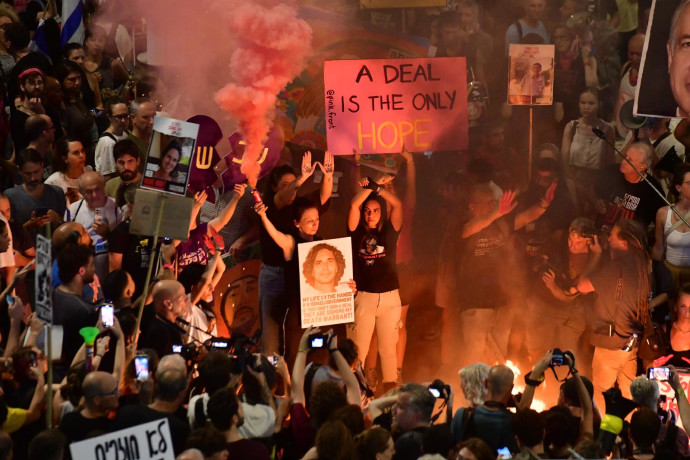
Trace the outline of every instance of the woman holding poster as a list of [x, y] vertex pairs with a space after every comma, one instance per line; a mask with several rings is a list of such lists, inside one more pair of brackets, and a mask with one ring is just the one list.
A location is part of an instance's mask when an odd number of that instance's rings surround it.
[[[356, 194], [351, 203], [348, 218], [348, 234], [352, 239], [354, 263], [354, 276], [358, 290], [355, 300], [355, 321], [348, 329], [348, 336], [358, 345], [360, 361], [364, 362], [367, 355], [374, 328], [376, 328], [383, 375], [384, 392], [396, 386], [397, 374], [397, 359], [396, 348], [401, 317], [401, 304], [396, 266], [396, 247], [403, 220], [401, 200], [369, 178], [365, 178], [360, 185], [364, 188]], [[390, 208], [390, 216], [385, 217], [386, 203]]]

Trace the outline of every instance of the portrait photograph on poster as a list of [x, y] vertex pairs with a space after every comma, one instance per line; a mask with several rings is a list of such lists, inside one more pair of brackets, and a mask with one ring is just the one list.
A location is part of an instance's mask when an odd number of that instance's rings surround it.
[[354, 298], [351, 283], [353, 276], [351, 238], [342, 238], [302, 243], [298, 245], [298, 259], [300, 270], [301, 323], [302, 327], [319, 326], [347, 323], [354, 321]]
[[553, 45], [520, 45], [511, 44], [509, 50], [510, 62], [508, 84], [508, 103], [512, 105], [553, 105], [554, 60], [555, 49]]
[[690, 75], [690, 51], [684, 46], [690, 31], [690, 3], [679, 0], [654, 0], [645, 39], [633, 111], [634, 115], [662, 117], [690, 117], [690, 88], [685, 84]]
[[198, 124], [157, 116], [154, 120], [153, 132], [146, 159], [144, 176], [141, 187], [184, 196], [189, 178], [190, 167], [194, 151], [199, 128]]

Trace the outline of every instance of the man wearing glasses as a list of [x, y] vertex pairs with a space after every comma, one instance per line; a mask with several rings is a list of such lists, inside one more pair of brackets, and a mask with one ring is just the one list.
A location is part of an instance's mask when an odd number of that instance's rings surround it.
[[107, 180], [111, 178], [118, 172], [113, 154], [113, 148], [117, 142], [127, 138], [128, 134], [126, 130], [128, 126], [129, 116], [129, 110], [127, 105], [117, 100], [109, 104], [108, 109], [109, 126], [101, 136], [96, 146], [95, 153], [95, 164], [96, 170], [102, 174]]

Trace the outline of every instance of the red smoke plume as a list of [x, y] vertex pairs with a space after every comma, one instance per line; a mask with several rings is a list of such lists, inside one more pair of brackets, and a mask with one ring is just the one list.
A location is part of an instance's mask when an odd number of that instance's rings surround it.
[[252, 186], [256, 185], [260, 169], [258, 161], [272, 123], [277, 95], [301, 70], [311, 49], [312, 30], [308, 24], [297, 17], [297, 8], [295, 4], [269, 0], [259, 2], [231, 0], [228, 26], [239, 38], [238, 48], [232, 54], [229, 68], [232, 81], [216, 93], [215, 100], [228, 115], [238, 123], [238, 128], [247, 142], [241, 171], [248, 179]]

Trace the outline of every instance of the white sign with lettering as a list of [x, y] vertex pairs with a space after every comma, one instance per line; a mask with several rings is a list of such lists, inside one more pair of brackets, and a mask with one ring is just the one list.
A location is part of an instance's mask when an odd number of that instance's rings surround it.
[[175, 460], [168, 420], [164, 418], [122, 430], [70, 444], [71, 458], [83, 460], [117, 460], [121, 459], [144, 460]]

